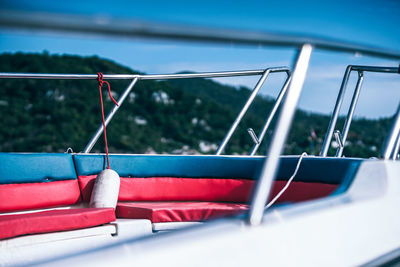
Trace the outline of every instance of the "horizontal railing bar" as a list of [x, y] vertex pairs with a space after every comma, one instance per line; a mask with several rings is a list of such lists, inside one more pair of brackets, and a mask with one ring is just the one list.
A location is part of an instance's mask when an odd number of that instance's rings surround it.
[[400, 50], [390, 50], [383, 47], [374, 47], [362, 44], [358, 44], [342, 40], [309, 35], [281, 34], [266, 32], [247, 30], [240, 30], [212, 27], [203, 27], [176, 25], [164, 22], [154, 23], [131, 19], [121, 19], [112, 17], [102, 18], [95, 16], [71, 15], [60, 13], [47, 13], [11, 10], [2, 10], [0, 13], [0, 27], [6, 29], [33, 30], [49, 32], [50, 31], [61, 33], [65, 32], [78, 34], [93, 35], [127, 38], [146, 38], [165, 39], [198, 42], [230, 44], [249, 45], [258, 46], [263, 45], [272, 46], [301, 47], [306, 43], [311, 44], [317, 48], [329, 50], [355, 53], [356, 52], [366, 55], [390, 58], [395, 59], [400, 59]]
[[[0, 73], [0, 78], [5, 78], [28, 79], [76, 79], [81, 80], [88, 79], [93, 80], [97, 79], [98, 75], [96, 74], [54, 74], [42, 73], [44, 74], [38, 73]], [[103, 77], [105, 79], [131, 79], [138, 78], [138, 75], [130, 75], [108, 74], [104, 74]]]
[[[139, 78], [142, 80], [153, 80], [170, 79], [193, 78], [206, 78], [225, 77], [242, 76], [261, 75], [265, 72], [265, 68], [264, 70], [258, 70], [236, 71], [217, 72], [199, 73], [188, 73], [176, 74], [162, 75], [164, 74], [156, 75], [143, 75]], [[288, 72], [290, 68], [286, 67], [278, 67], [274, 68], [268, 68], [268, 69], [271, 73], [274, 72]]]
[[[140, 80], [160, 80], [173, 79], [196, 78], [207, 78], [226, 77], [245, 76], [262, 75], [266, 70], [243, 70], [241, 71], [229, 71], [215, 72], [193, 73], [171, 74], [144, 75], [134, 74], [104, 74], [102, 78], [110, 80], [115, 79], [134, 79], [136, 78]], [[96, 74], [52, 74], [30, 73], [0, 73], [0, 78], [6, 78], [29, 79], [83, 79], [97, 79], [98, 75]], [[275, 67], [273, 68], [269, 68], [270, 72], [289, 72], [289, 67]]]
[[351, 70], [358, 71], [375, 72], [394, 73], [400, 73], [400, 66], [398, 67], [386, 67], [368, 66], [350, 65], [351, 69]]

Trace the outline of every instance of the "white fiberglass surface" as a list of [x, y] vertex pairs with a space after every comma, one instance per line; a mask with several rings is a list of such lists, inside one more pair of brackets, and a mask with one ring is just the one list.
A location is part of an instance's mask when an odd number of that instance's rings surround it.
[[[108, 264], [117, 264], [123, 266], [131, 264], [154, 266], [161, 264], [168, 266], [218, 266], [226, 264], [237, 266], [251, 265], [264, 266], [268, 263], [274, 266], [353, 266], [367, 262], [400, 246], [400, 231], [398, 227], [400, 218], [397, 214], [397, 204], [400, 199], [400, 181], [396, 178], [400, 170], [400, 165], [396, 162], [368, 161], [361, 166], [353, 184], [345, 194], [272, 210], [264, 215], [264, 224], [256, 227], [250, 227], [239, 220], [221, 220], [169, 234], [158, 235], [156, 239], [146, 239], [128, 242], [118, 245], [61, 259], [55, 262], [48, 262], [49, 266], [56, 263], [62, 266], [77, 263], [91, 262], [104, 266]], [[118, 255], [117, 259], [111, 255]]]

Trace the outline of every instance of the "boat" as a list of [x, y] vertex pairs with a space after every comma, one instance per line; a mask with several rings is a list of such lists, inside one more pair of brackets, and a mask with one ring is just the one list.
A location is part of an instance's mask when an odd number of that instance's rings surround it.
[[[95, 80], [128, 79], [130, 83], [82, 153], [0, 153], [0, 262], [4, 265], [70, 266], [80, 264], [100, 266], [156, 266], [161, 264], [168, 266], [248, 266], [252, 265], [295, 266], [370, 266], [398, 264], [400, 260], [400, 217], [397, 211], [400, 198], [400, 164], [398, 158], [400, 143], [400, 104], [383, 144], [380, 158], [353, 158], [342, 156], [365, 74], [369, 72], [388, 73], [400, 73], [399, 67], [349, 65], [346, 69], [320, 155], [316, 156], [301, 155], [283, 156], [282, 152], [294, 115], [313, 49], [317, 48], [348, 52], [360, 52], [368, 55], [400, 59], [400, 53], [351, 44], [319, 39], [269, 35], [244, 35], [239, 32], [217, 32], [158, 27], [146, 28], [134, 27], [124, 31], [103, 29], [105, 34], [127, 34], [160, 38], [189, 39], [193, 41], [232, 42], [296, 47], [298, 53], [292, 68], [280, 67], [268, 67], [262, 70], [228, 71], [220, 72], [148, 75], [128, 74], [68, 74], [0, 73], [0, 79], [91, 79]], [[163, 155], [106, 154], [89, 153], [136, 83], [148, 79], [159, 80], [204, 77], [223, 77], [258, 74], [261, 78], [230, 128], [215, 155]], [[273, 72], [286, 72], [288, 76], [259, 135], [249, 130], [254, 142], [254, 146], [247, 156], [223, 155], [224, 148], [268, 75]], [[120, 175], [117, 207], [97, 207], [89, 206], [97, 185], [96, 177], [109, 166]], [[20, 21], [12, 17], [8, 22], [17, 27], [31, 27], [86, 32], [97, 32], [96, 24], [87, 23], [84, 29], [76, 28], [76, 24], [60, 20], [61, 24], [43, 24], [42, 20]], [[348, 80], [352, 72], [357, 72], [358, 79], [342, 132], [335, 129]], [[274, 116], [277, 121], [268, 151], [264, 157], [255, 154]], [[333, 137], [339, 145], [335, 156], [327, 156]]]

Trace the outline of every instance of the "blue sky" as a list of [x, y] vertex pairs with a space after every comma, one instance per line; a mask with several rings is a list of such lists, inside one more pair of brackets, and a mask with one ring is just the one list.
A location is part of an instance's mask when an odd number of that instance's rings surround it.
[[[169, 1], [50, 1], [0, 0], [0, 9], [11, 9], [93, 15], [106, 17], [131, 18], [140, 20], [204, 26], [317, 35], [392, 49], [400, 50], [400, 1], [395, 0], [379, 1], [316, 1], [312, 0], [304, 1]], [[280, 49], [264, 47], [250, 47], [210, 45], [154, 40], [142, 40], [110, 39], [103, 37], [69, 36], [48, 34], [38, 34], [0, 30], [0, 52], [40, 52], [44, 50], [59, 54], [97, 55], [147, 73], [170, 73], [184, 70], [201, 71], [209, 71], [243, 69], [256, 69], [274, 66], [291, 65], [294, 51], [290, 49]], [[301, 108], [312, 111], [327, 113], [332, 110], [346, 65], [351, 64], [361, 64], [387, 66], [398, 66], [399, 62], [359, 55], [315, 51], [312, 56], [309, 72], [299, 104]], [[357, 116], [375, 117], [390, 116], [395, 112], [400, 98], [400, 75], [381, 75], [367, 73], [356, 111]], [[285, 76], [278, 74], [270, 77], [263, 88], [262, 93], [275, 97]], [[254, 86], [258, 78], [251, 78], [224, 79], [220, 82], [236, 85]], [[347, 101], [351, 97], [349, 93], [355, 85], [355, 74], [349, 82]], [[346, 112], [346, 104], [342, 112]]]

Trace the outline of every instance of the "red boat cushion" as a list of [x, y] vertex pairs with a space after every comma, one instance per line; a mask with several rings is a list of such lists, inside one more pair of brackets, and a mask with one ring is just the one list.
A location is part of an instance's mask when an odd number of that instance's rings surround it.
[[113, 208], [88, 208], [84, 209], [51, 210], [32, 213], [5, 215], [0, 216], [0, 239], [3, 239], [28, 234], [32, 234], [62, 231], [85, 228], [99, 225], [115, 221], [115, 213]]
[[[244, 203], [249, 201], [249, 197], [252, 191], [254, 181], [245, 179], [229, 179], [207, 178], [186, 178], [164, 177], [142, 178], [121, 178], [120, 183], [119, 201], [199, 201], [222, 202], [227, 202]], [[79, 176], [78, 178], [80, 187], [82, 191], [83, 200], [88, 203], [96, 176], [95, 174], [90, 176]]]
[[33, 183], [11, 184], [0, 184], [0, 212], [4, 212], [31, 209], [46, 208], [64, 205], [70, 205], [79, 203], [81, 200], [79, 187], [77, 179], [58, 181], [51, 182]]
[[228, 203], [204, 202], [130, 202], [128, 203], [118, 203], [116, 212], [118, 218], [143, 219], [148, 219], [152, 221], [152, 223], [167, 222], [179, 222], [202, 221], [219, 217], [234, 215], [244, 212], [248, 209], [248, 205], [244, 204]]
[[[238, 214], [244, 212], [249, 206], [245, 204], [209, 202], [123, 202], [118, 203], [116, 212], [118, 218], [145, 219], [150, 219], [153, 223], [162, 222], [175, 222], [198, 221], [203, 221], [219, 217]], [[296, 202], [314, 199], [329, 195], [337, 188], [337, 185], [316, 183], [292, 182], [289, 187], [275, 203], [290, 202]], [[271, 194], [270, 200], [277, 195], [282, 188], [286, 185], [286, 181], [275, 181]], [[246, 191], [239, 191], [248, 198], [251, 186]], [[154, 193], [150, 187], [147, 193], [150, 195]], [[183, 193], [188, 195], [188, 192]], [[161, 198], [158, 195], [157, 199]]]
[[[198, 201], [221, 202], [246, 203], [249, 202], [254, 184], [254, 180], [238, 179], [198, 178], [153, 177], [155, 178], [121, 178], [121, 183], [119, 197], [119, 201]], [[331, 194], [336, 189], [338, 185], [332, 184], [301, 182], [292, 182], [289, 187], [276, 202], [298, 202], [323, 197]], [[79, 176], [78, 179], [82, 192], [83, 200], [88, 203], [96, 176], [92, 175], [90, 176]], [[271, 199], [286, 185], [286, 181], [275, 181], [271, 194]]]

